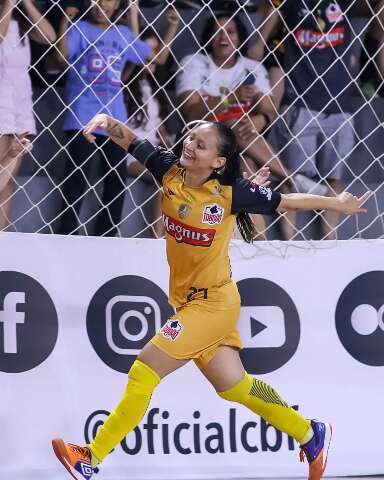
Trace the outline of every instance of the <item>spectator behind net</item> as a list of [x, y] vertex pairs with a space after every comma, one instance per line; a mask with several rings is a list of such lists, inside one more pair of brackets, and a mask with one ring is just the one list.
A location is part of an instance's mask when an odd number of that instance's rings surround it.
[[[327, 190], [323, 187], [318, 188], [315, 183], [301, 175], [294, 175], [294, 171], [284, 168], [278, 157], [264, 138], [263, 132], [276, 117], [276, 110], [266, 70], [260, 62], [245, 57], [247, 50], [247, 32], [244, 24], [239, 16], [230, 17], [226, 15], [220, 15], [215, 18], [209, 18], [204, 26], [201, 41], [207, 53], [198, 53], [186, 56], [182, 61], [182, 69], [177, 78], [176, 94], [179, 98], [182, 113], [187, 121], [202, 119], [218, 119], [234, 129], [240, 150], [246, 158], [245, 170], [251, 175], [260, 167], [268, 166], [271, 172], [285, 187], [284, 191], [289, 191], [294, 187], [303, 192], [310, 190], [314, 193], [323, 194]], [[248, 168], [253, 162], [254, 168]]]
[[[169, 149], [173, 143], [173, 138], [166, 128], [165, 121], [170, 111], [168, 97], [163, 87], [159, 82], [157, 74], [159, 68], [164, 66], [169, 56], [169, 46], [175, 36], [180, 20], [178, 13], [175, 9], [168, 9], [167, 14], [167, 27], [162, 40], [153, 29], [146, 27], [141, 37], [151, 44], [154, 52], [157, 52], [146, 67], [136, 66], [132, 69], [128, 68], [131, 72], [125, 91], [125, 100], [129, 117], [128, 125], [135, 133], [139, 137], [148, 139], [154, 145], [162, 145]], [[129, 177], [139, 177], [146, 182], [153, 183], [153, 177], [148, 173], [143, 165], [128, 154], [127, 168]], [[159, 220], [152, 227], [156, 238], [162, 237], [165, 233], [161, 219], [161, 192], [158, 192], [153, 199], [153, 218]]]
[[[64, 128], [68, 136], [68, 157], [65, 172], [65, 180], [61, 188], [63, 199], [61, 219], [55, 227], [56, 233], [67, 234], [79, 233], [80, 223], [79, 216], [83, 199], [87, 190], [93, 190], [97, 205], [97, 213], [85, 220], [84, 224], [85, 232], [88, 233], [89, 222], [96, 217], [94, 234], [113, 236], [120, 233], [118, 226], [120, 224], [126, 186], [127, 173], [125, 161], [125, 152], [107, 138], [103, 131], [96, 132], [96, 144], [92, 145], [85, 141], [80, 133], [90, 116], [103, 112], [112, 114], [124, 122], [128, 119], [124, 101], [121, 75], [127, 61], [140, 65], [151, 55], [151, 46], [137, 38], [125, 24], [124, 13], [119, 0], [100, 0], [91, 3], [87, 2], [87, 11], [75, 20], [79, 10], [75, 7], [67, 7], [60, 26], [60, 39], [58, 43], [58, 59], [69, 67], [66, 86], [66, 96], [67, 108], [65, 114]], [[91, 166], [97, 156], [95, 180], [91, 176]], [[101, 199], [95, 188], [102, 185], [103, 189]]]
[[56, 40], [56, 34], [49, 22], [43, 17], [34, 4], [32, 0], [24, 0], [17, 2], [10, 0], [0, 0], [0, 231], [7, 225], [11, 201], [16, 186], [15, 178], [19, 170], [23, 153], [19, 152], [15, 154], [15, 145], [26, 140], [25, 134], [36, 135], [36, 127], [33, 112], [31, 83], [28, 71], [30, 64], [30, 46], [29, 39], [42, 43], [51, 44]]

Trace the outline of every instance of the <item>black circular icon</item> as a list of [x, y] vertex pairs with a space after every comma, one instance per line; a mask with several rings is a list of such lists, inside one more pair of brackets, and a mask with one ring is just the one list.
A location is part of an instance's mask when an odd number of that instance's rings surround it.
[[300, 319], [294, 303], [286, 291], [274, 282], [260, 278], [249, 278], [237, 282], [241, 298], [241, 316], [239, 326], [241, 333], [244, 349], [240, 352], [246, 370], [252, 374], [264, 374], [276, 370], [289, 361], [296, 351], [300, 340]]
[[49, 295], [42, 285], [30, 276], [19, 272], [11, 271], [0, 271], [0, 371], [11, 373], [16, 373], [28, 371], [42, 363], [51, 353], [56, 343], [58, 334], [58, 319], [55, 307]]
[[98, 356], [111, 368], [126, 374], [140, 351], [174, 312], [168, 303], [167, 297], [161, 288], [149, 280], [140, 276], [128, 275], [115, 278], [105, 283], [94, 295], [90, 303], [87, 313], [87, 330], [90, 341]]
[[360, 275], [350, 282], [343, 291], [340, 297], [336, 307], [335, 317], [337, 333], [342, 344], [347, 351], [353, 358], [362, 363], [371, 366], [384, 366], [384, 271], [372, 271]]

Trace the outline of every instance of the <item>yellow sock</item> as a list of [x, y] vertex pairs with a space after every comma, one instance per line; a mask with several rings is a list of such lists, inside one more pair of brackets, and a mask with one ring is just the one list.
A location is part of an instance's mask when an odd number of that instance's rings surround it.
[[224, 399], [242, 404], [263, 418], [270, 424], [279, 430], [295, 438], [300, 444], [304, 444], [310, 439], [313, 434], [310, 421], [303, 417], [283, 400], [272, 387], [260, 380], [251, 378], [245, 371], [244, 377], [235, 385], [231, 388], [223, 392], [217, 392], [219, 396]]
[[94, 467], [103, 460], [126, 435], [137, 426], [146, 412], [153, 391], [160, 381], [158, 374], [147, 365], [137, 359], [132, 366], [128, 374], [128, 383], [124, 393], [118, 405], [108, 417], [104, 424], [99, 428], [95, 438], [88, 446], [92, 454], [92, 466]]

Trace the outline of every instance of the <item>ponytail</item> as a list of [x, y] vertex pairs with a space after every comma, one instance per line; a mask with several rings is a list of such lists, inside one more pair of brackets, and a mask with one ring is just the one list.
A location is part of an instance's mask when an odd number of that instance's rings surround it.
[[[211, 123], [214, 125], [218, 132], [220, 140], [220, 154], [227, 159], [224, 169], [221, 173], [228, 178], [227, 179], [231, 181], [242, 178], [241, 167], [241, 161], [237, 146], [237, 141], [234, 132], [229, 127], [222, 123], [218, 122]], [[257, 233], [253, 222], [249, 214], [245, 212], [241, 212], [236, 215], [236, 221], [238, 229], [245, 242], [252, 243], [254, 238]]]

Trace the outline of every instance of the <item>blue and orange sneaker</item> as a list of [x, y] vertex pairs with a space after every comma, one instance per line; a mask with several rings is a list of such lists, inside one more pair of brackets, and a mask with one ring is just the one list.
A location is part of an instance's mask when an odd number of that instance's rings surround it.
[[93, 473], [96, 473], [97, 469], [93, 469], [91, 463], [91, 454], [88, 448], [69, 443], [65, 443], [62, 439], [57, 438], [52, 440], [53, 449], [58, 459], [71, 475], [71, 476], [77, 480], [90, 480]]
[[320, 422], [316, 420], [311, 420], [311, 424], [314, 434], [314, 435], [310, 441], [300, 447], [300, 461], [304, 462], [305, 456], [309, 464], [309, 471], [308, 480], [320, 480], [322, 477], [326, 467], [329, 447], [330, 445], [332, 434], [332, 426], [329, 424]]

